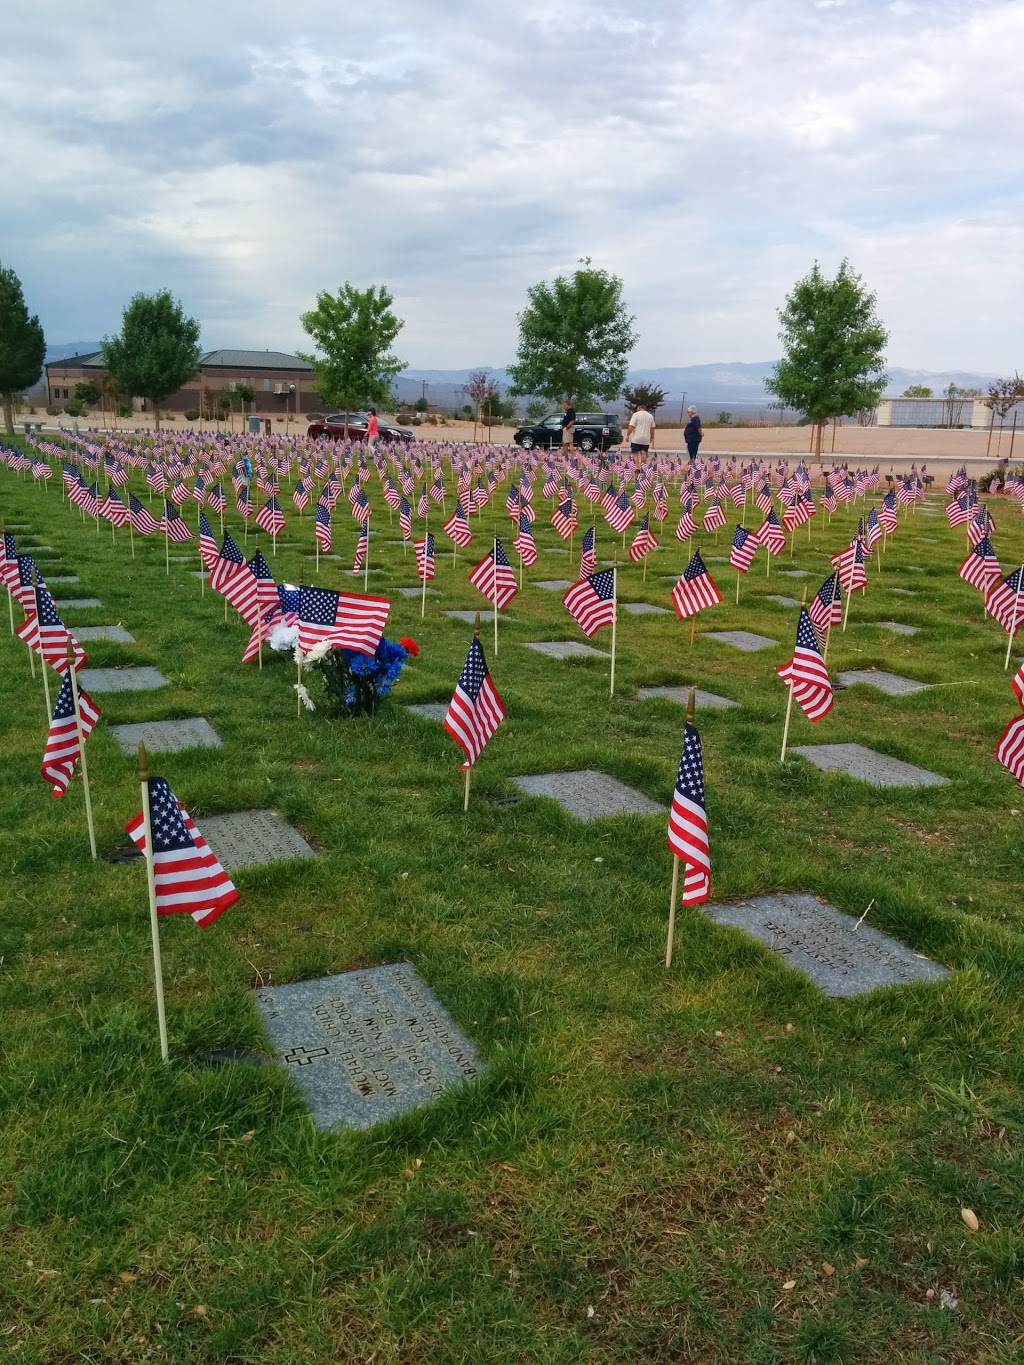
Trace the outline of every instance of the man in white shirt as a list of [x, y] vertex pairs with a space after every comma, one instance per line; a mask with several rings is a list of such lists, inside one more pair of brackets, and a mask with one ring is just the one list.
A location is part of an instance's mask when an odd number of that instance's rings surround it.
[[639, 403], [631, 417], [627, 429], [627, 438], [630, 442], [630, 447], [638, 473], [641, 469], [644, 454], [648, 451], [653, 443], [655, 428], [653, 415], [648, 411], [643, 403]]

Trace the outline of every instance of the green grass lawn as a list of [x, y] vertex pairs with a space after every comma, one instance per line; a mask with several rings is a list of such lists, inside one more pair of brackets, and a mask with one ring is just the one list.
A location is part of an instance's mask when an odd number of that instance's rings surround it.
[[[49, 488], [0, 470], [0, 516], [59, 553], [39, 559], [45, 573], [78, 573], [55, 597], [99, 596], [103, 608], [65, 613], [68, 626], [124, 622], [137, 644], [89, 643], [90, 666], [152, 663], [170, 680], [162, 691], [96, 695], [103, 717], [87, 748], [101, 860], [90, 861], [79, 780], [56, 802], [37, 772], [46, 730], [41, 687], [18, 640], [0, 638], [0, 902], [0, 1355], [22, 1362], [764, 1362], [1010, 1362], [1023, 1358], [1024, 897], [1020, 875], [1024, 794], [992, 753], [1016, 706], [1003, 666], [1006, 633], [983, 618], [979, 593], [956, 577], [967, 539], [941, 516], [911, 515], [830, 643], [829, 670], [878, 667], [946, 686], [901, 700], [855, 686], [817, 726], [794, 714], [790, 744], [856, 741], [946, 775], [947, 787], [883, 791], [779, 757], [786, 690], [773, 671], [791, 655], [797, 613], [763, 598], [816, 591], [862, 508], [817, 517], [766, 579], [762, 551], [735, 604], [728, 531], [703, 546], [726, 601], [700, 616], [695, 646], [676, 616], [621, 617], [616, 698], [609, 700], [607, 660], [555, 661], [521, 647], [526, 640], [583, 639], [558, 598], [528, 581], [574, 576], [538, 497], [540, 560], [485, 649], [509, 716], [476, 765], [470, 811], [463, 815], [459, 751], [441, 730], [401, 704], [450, 699], [472, 631], [442, 610], [487, 605], [466, 580], [495, 525], [489, 508], [467, 555], [442, 555], [423, 623], [418, 600], [393, 597], [388, 636], [414, 635], [422, 649], [376, 718], [331, 723], [321, 711], [296, 718], [291, 661], [239, 666], [249, 629], [180, 564], [165, 575], [162, 539], [136, 540], [136, 559]], [[681, 910], [672, 972], [662, 967], [671, 863], [661, 815], [578, 823], [545, 799], [495, 806], [517, 774], [600, 768], [668, 806], [681, 747], [684, 709], [667, 701], [633, 701], [638, 685], [693, 684], [739, 701], [739, 710], [696, 713], [704, 745], [715, 901], [804, 888], [883, 929], [953, 970], [951, 980], [834, 1001], [743, 934]], [[361, 1134], [317, 1132], [279, 1068], [203, 1069], [196, 1052], [218, 1046], [266, 1047], [252, 988], [400, 959], [411, 960], [489, 1062], [482, 1080], [390, 1125]], [[161, 922], [172, 1065], [159, 1062], [144, 866], [106, 862], [140, 804], [134, 761], [119, 753], [107, 724], [206, 715], [225, 746], [152, 758], [193, 816], [272, 806], [303, 831], [319, 858], [236, 872], [241, 901], [206, 932], [180, 916]], [[664, 605], [688, 555], [672, 538], [674, 501], [660, 552], [620, 573], [620, 598]], [[413, 557], [396, 544], [374, 479], [370, 591], [416, 583]], [[272, 566], [279, 579], [311, 581], [312, 517], [295, 514], [286, 488], [281, 503], [289, 522]], [[1024, 559], [1024, 519], [1014, 505], [997, 503], [994, 542], [1005, 572]], [[342, 501], [334, 514], [337, 560], [321, 564], [320, 584], [347, 587], [356, 529]], [[731, 627], [772, 635], [778, 649], [744, 655], [700, 635]], [[879, 628], [886, 619], [921, 627], [912, 639]], [[601, 521], [600, 558], [613, 545]]]

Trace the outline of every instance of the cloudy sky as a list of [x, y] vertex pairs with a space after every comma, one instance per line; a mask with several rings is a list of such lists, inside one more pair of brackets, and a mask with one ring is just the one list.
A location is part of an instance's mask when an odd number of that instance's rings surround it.
[[778, 353], [776, 311], [788, 287], [818, 259], [830, 272], [845, 255], [876, 291], [894, 365], [1001, 372], [1024, 367], [1020, 305], [1024, 281], [1024, 0], [694, 0], [688, 4], [627, 0], [378, 0], [372, 6], [314, 0], [292, 7], [263, 0], [92, 5], [46, 0], [7, 11], [0, 61], [0, 107], [6, 152], [0, 262], [16, 269], [52, 343], [98, 337], [115, 329], [130, 294], [168, 286], [202, 322], [205, 345], [293, 349], [304, 341], [298, 318], [319, 289], [387, 282], [406, 325], [397, 350], [414, 367], [501, 365], [514, 356], [517, 314], [529, 284], [570, 270], [581, 255], [621, 275], [641, 339], [632, 361], [644, 366], [769, 359]]

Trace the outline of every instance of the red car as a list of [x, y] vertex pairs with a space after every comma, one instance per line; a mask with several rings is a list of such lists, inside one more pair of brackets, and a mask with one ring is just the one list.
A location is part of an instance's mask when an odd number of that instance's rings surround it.
[[[346, 421], [346, 414], [333, 414], [309, 424], [306, 436], [318, 438], [345, 439]], [[378, 417], [379, 439], [386, 444], [395, 441], [411, 442], [416, 438], [411, 430], [392, 425]], [[348, 439], [355, 441], [365, 441], [367, 437], [368, 423], [368, 412], [355, 412], [347, 416]]]

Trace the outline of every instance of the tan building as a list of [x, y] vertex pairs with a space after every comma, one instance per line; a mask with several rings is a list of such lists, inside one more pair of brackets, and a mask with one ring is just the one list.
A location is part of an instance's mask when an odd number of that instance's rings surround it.
[[[201, 392], [206, 410], [215, 411], [218, 395], [224, 390], [238, 384], [246, 384], [254, 390], [255, 398], [247, 410], [265, 416], [295, 415], [318, 410], [321, 405], [316, 389], [318, 377], [312, 366], [298, 356], [272, 351], [222, 349], [203, 354], [196, 379], [164, 400], [162, 409], [177, 413], [200, 409]], [[101, 389], [107, 374], [100, 351], [50, 362], [46, 367], [47, 404], [56, 406], [73, 397], [76, 383], [91, 382]], [[135, 398], [132, 403], [136, 410], [144, 411], [147, 407], [145, 400]]]

